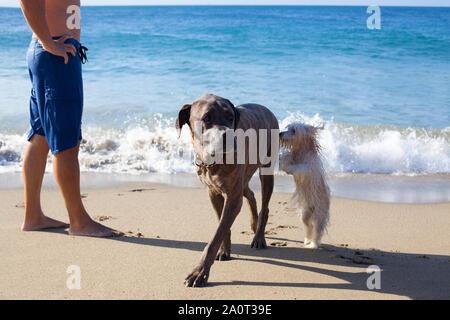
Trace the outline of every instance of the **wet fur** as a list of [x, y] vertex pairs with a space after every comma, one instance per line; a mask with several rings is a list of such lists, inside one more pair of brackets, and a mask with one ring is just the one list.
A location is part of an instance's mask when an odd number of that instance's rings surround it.
[[317, 137], [318, 128], [300, 123], [289, 124], [287, 131], [280, 133], [280, 143], [283, 148], [282, 154], [280, 158], [280, 169], [293, 176], [296, 186], [296, 191], [294, 198], [302, 213], [302, 220], [306, 228], [305, 246], [312, 248], [318, 248], [323, 235], [329, 222], [330, 196], [330, 192], [325, 178], [325, 174], [320, 156], [320, 147]]

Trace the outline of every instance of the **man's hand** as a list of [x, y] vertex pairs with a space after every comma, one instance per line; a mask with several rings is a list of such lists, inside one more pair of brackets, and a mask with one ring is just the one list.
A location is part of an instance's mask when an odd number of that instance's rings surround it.
[[73, 37], [69, 36], [63, 36], [57, 40], [52, 40], [52, 39], [47, 22], [46, 15], [46, 5], [45, 0], [21, 0], [20, 2], [24, 16], [32, 30], [45, 50], [53, 54], [64, 58], [64, 63], [67, 64], [69, 59], [68, 54], [76, 55], [76, 48], [71, 44], [67, 44], [63, 43], [68, 39]]
[[49, 52], [54, 55], [59, 56], [64, 58], [64, 63], [67, 64], [69, 59], [68, 54], [69, 52], [73, 56], [77, 55], [76, 54], [76, 49], [74, 45], [70, 44], [66, 44], [64, 43], [67, 39], [71, 39], [73, 37], [71, 36], [66, 35], [56, 40], [52, 40], [51, 42], [47, 43], [43, 43], [39, 41], [45, 50]]

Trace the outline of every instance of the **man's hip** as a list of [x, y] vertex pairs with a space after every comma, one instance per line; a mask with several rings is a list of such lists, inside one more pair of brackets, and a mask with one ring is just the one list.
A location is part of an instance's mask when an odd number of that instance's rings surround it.
[[81, 54], [81, 44], [74, 39], [68, 39], [65, 43], [70, 43], [74, 45], [77, 50], [77, 54], [73, 56], [69, 54], [69, 60], [66, 65], [63, 58], [52, 54], [44, 50], [37, 39], [32, 39], [27, 55], [30, 78], [33, 86], [30, 101], [30, 122], [31, 128], [28, 139], [30, 140], [34, 134], [45, 136], [52, 153], [55, 154], [77, 146], [81, 138], [81, 122], [83, 110], [83, 90]]

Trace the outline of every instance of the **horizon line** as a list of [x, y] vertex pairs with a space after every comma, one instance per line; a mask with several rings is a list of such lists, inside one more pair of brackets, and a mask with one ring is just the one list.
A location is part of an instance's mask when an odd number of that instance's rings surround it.
[[[343, 5], [335, 4], [133, 4], [129, 5], [125, 4], [114, 4], [112, 5], [82, 5], [82, 7], [226, 7], [224, 6], [233, 7], [367, 7], [370, 5], [350, 4], [341, 4]], [[422, 8], [449, 8], [450, 4], [446, 5], [415, 5], [377, 5], [380, 7], [402, 7], [409, 8], [407, 7]], [[0, 8], [16, 8], [20, 9], [20, 5], [1, 5], [0, 3]]]

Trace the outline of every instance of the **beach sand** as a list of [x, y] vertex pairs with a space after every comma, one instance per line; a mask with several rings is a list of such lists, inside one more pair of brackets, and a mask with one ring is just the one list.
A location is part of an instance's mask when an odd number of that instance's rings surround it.
[[[106, 224], [127, 233], [126, 237], [111, 239], [78, 238], [69, 236], [66, 230], [24, 233], [19, 230], [23, 217], [22, 189], [0, 191], [0, 299], [274, 299], [450, 299], [450, 203], [423, 205], [385, 204], [335, 198], [332, 200], [331, 223], [321, 249], [314, 251], [303, 248], [304, 230], [296, 210], [291, 207], [289, 194], [275, 193], [270, 206], [271, 211], [267, 232], [268, 250], [253, 250], [249, 245], [252, 240], [249, 223], [249, 211], [245, 204], [232, 229], [232, 261], [217, 262], [212, 266], [208, 288], [186, 288], [182, 282], [197, 264], [203, 249], [215, 230], [217, 223], [205, 189], [179, 188], [155, 184], [134, 183], [111, 188], [83, 190], [85, 204], [92, 216]], [[48, 216], [68, 221], [60, 192], [47, 188], [43, 193], [43, 207]], [[365, 271], [370, 264], [381, 267], [381, 290], [368, 290], [366, 283], [369, 276]], [[66, 271], [70, 265], [79, 266], [81, 271], [81, 290], [70, 290], [65, 286], [69, 275]]]

